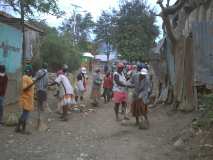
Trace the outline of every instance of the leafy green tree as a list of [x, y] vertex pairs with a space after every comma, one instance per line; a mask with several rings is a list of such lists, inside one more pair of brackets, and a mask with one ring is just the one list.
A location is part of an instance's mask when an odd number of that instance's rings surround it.
[[96, 26], [94, 32], [96, 35], [96, 41], [102, 43], [108, 43], [112, 44], [112, 32], [113, 26], [112, 28], [113, 23], [112, 18], [113, 18], [111, 13], [109, 12], [103, 11], [101, 15], [96, 24]]
[[144, 0], [132, 0], [130, 1], [126, 0], [122, 0], [120, 4], [120, 10], [112, 10], [112, 12], [106, 12], [104, 11], [97, 22], [96, 27], [94, 32], [96, 35], [96, 42], [105, 42], [109, 46], [110, 44], [113, 48], [117, 49], [118, 53], [124, 58], [131, 61], [140, 60], [145, 60], [148, 55], [150, 48], [152, 48], [155, 42], [155, 40], [159, 33], [158, 27], [155, 24], [155, 15], [153, 11], [148, 7]]
[[77, 46], [78, 46], [81, 51], [89, 51], [91, 47], [93, 44], [91, 41], [91, 37], [90, 36], [92, 32], [92, 29], [94, 25], [93, 19], [90, 13], [88, 13], [84, 16], [83, 16], [80, 14], [73, 15], [69, 18], [64, 20], [60, 29], [63, 32], [67, 32], [71, 35], [72, 39]]
[[44, 40], [41, 47], [41, 54], [43, 61], [47, 62], [50, 64], [50, 68], [54, 70], [60, 69], [63, 64], [68, 64], [69, 67], [71, 71], [78, 69], [78, 68], [80, 65], [80, 58], [79, 53], [75, 48], [71, 47], [73, 45], [69, 44], [72, 42], [65, 36], [66, 35], [60, 36], [53, 34], [49, 34]]
[[112, 50], [113, 42], [113, 36], [115, 21], [114, 22], [116, 12], [113, 10], [114, 11], [110, 12], [103, 11], [96, 24], [96, 26], [94, 30], [94, 32], [96, 35], [96, 40], [95, 38], [96, 43], [100, 45], [101, 44], [106, 44], [106, 48], [105, 52], [107, 56], [107, 59], [109, 59], [110, 54]]
[[114, 28], [114, 32], [113, 43], [114, 45], [122, 56], [123, 57], [131, 61], [136, 60], [145, 60], [148, 55], [150, 48], [152, 48], [155, 42], [155, 40], [159, 33], [158, 27], [155, 24], [155, 17], [154, 13], [147, 5], [144, 0], [133, 0], [131, 1], [123, 1], [121, 5], [120, 4], [120, 9], [116, 16], [115, 17], [116, 24]]
[[16, 12], [21, 13], [22, 5], [23, 7], [23, 8], [25, 16], [34, 16], [35, 13], [48, 13], [50, 14], [59, 16], [63, 14], [62, 10], [61, 12], [57, 4], [57, 0], [2, 0], [4, 3], [12, 7], [12, 9]]
[[44, 25], [43, 27], [45, 28], [46, 34], [42, 39], [41, 42], [41, 47], [40, 51], [41, 55], [41, 61], [46, 62], [49, 64], [49, 68], [54, 71], [60, 69], [63, 64], [67, 64], [69, 67], [70, 71], [73, 71], [79, 68], [80, 64], [80, 59], [79, 52], [77, 47], [73, 46], [72, 40], [69, 38], [71, 37], [69, 33], [67, 32], [62, 33], [64, 34], [59, 34], [57, 30], [55, 28], [51, 28], [47, 26]]

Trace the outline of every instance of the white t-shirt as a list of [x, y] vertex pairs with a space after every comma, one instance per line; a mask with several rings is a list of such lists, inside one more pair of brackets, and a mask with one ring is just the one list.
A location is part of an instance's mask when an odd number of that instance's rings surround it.
[[73, 88], [69, 80], [65, 75], [62, 74], [58, 76], [55, 81], [59, 84], [61, 84], [63, 87], [66, 95], [67, 94], [72, 94], [73, 96], [74, 93]]
[[115, 72], [113, 76], [113, 91], [120, 92], [127, 92], [127, 88], [122, 86], [117, 85], [117, 84], [114, 79], [115, 75], [119, 76], [119, 80], [122, 84], [126, 85], [127, 83], [126, 79], [123, 72], [120, 74], [117, 72]]
[[83, 80], [79, 80], [78, 82], [77, 80], [77, 89], [80, 91], [84, 91], [85, 89], [83, 82]]

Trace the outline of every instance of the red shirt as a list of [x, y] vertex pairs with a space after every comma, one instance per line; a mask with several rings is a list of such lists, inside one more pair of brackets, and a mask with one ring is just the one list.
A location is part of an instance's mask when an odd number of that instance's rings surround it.
[[107, 77], [106, 76], [104, 77], [103, 88], [106, 88], [111, 89], [113, 86], [113, 79], [111, 75]]
[[8, 78], [6, 74], [4, 76], [0, 75], [0, 96], [3, 96], [1, 97], [5, 96], [6, 91], [7, 87]]

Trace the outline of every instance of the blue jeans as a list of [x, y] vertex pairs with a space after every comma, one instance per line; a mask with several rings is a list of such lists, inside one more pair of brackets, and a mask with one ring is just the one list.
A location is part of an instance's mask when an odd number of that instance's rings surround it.
[[4, 97], [0, 96], [0, 122], [2, 122], [3, 115], [4, 109], [3, 107]]

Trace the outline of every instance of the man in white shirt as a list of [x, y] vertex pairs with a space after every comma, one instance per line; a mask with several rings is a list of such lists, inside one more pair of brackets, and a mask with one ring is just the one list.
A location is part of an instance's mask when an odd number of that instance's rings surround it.
[[49, 85], [51, 86], [56, 84], [61, 85], [62, 85], [63, 89], [64, 89], [64, 93], [63, 97], [61, 101], [61, 104], [63, 109], [63, 113], [61, 119], [64, 121], [68, 121], [67, 113], [70, 105], [71, 105], [75, 104], [74, 93], [73, 88], [68, 78], [68, 77], [63, 74], [61, 74], [54, 80], [56, 81]]

